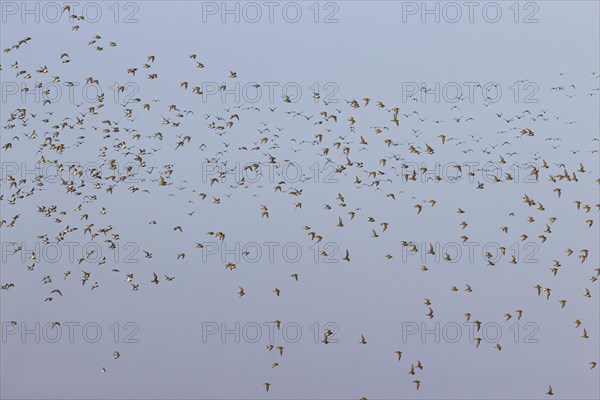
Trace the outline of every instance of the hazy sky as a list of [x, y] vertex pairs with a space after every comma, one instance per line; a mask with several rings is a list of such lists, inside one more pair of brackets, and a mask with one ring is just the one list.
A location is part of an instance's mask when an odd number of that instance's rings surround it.
[[[92, 104], [81, 89], [89, 76], [98, 79], [106, 98], [102, 118], [61, 134], [68, 146], [60, 160], [82, 164], [101, 161], [99, 148], [119, 143], [102, 139], [101, 121], [108, 117], [141, 133], [139, 143], [123, 132], [113, 135], [147, 151], [147, 168], [174, 164], [173, 185], [159, 188], [156, 174], [142, 167], [134, 179], [89, 205], [90, 221], [81, 221], [74, 208], [86, 200], [69, 195], [53, 179], [53, 170], [43, 169], [46, 190], [10, 205], [7, 175], [32, 179], [41, 141], [13, 140], [13, 150], [2, 151], [1, 218], [9, 223], [15, 214], [22, 214], [14, 228], [0, 227], [2, 250], [0, 284], [15, 283], [15, 287], [1, 293], [0, 396], [7, 399], [84, 398], [355, 399], [438, 398], [544, 398], [550, 384], [557, 398], [599, 398], [598, 367], [591, 371], [588, 362], [599, 359], [598, 283], [588, 281], [598, 264], [598, 209], [588, 214], [596, 222], [589, 230], [573, 201], [598, 204], [598, 152], [598, 113], [600, 10], [598, 1], [468, 2], [337, 1], [333, 2], [230, 2], [156, 1], [72, 3], [72, 13], [86, 18], [75, 22], [54, 15], [67, 3], [2, 1], [1, 49], [31, 37], [18, 51], [2, 52], [1, 145], [35, 128], [40, 138], [48, 128], [39, 121], [47, 110], [73, 119]], [[475, 181], [483, 181], [481, 166], [507, 152], [517, 152], [501, 170], [522, 178], [476, 190], [474, 182], [403, 182], [378, 160], [399, 154], [405, 164], [424, 162], [430, 171], [438, 164], [475, 163]], [[301, 197], [275, 193], [276, 179], [264, 171], [249, 188], [232, 189], [237, 177], [228, 175], [227, 184], [209, 185], [216, 168], [206, 160], [216, 156], [221, 171], [268, 159], [263, 153], [277, 154], [279, 164], [291, 159], [310, 180], [285, 186], [303, 190]], [[355, 174], [332, 175], [321, 145], [301, 144], [321, 132], [330, 146], [338, 135], [352, 142], [350, 158], [368, 163], [368, 170], [385, 170], [380, 189], [354, 185]], [[526, 181], [527, 163], [543, 161], [575, 171], [581, 162], [587, 167], [577, 183], [554, 183]], [[57, 75], [80, 86], [51, 86], [57, 95], [49, 106], [20, 91], [25, 83], [30, 89], [40, 77], [34, 70], [47, 65], [46, 83]], [[481, 249], [490, 242], [518, 249], [520, 264], [504, 259], [489, 268]], [[204, 114], [229, 116], [236, 112], [242, 117], [231, 132], [219, 137], [208, 128]], [[119, 233], [118, 254], [107, 248], [102, 234], [92, 243], [82, 230], [93, 221], [96, 229], [110, 225]], [[37, 236], [47, 232], [51, 240], [67, 225], [80, 227], [60, 248], [58, 257]], [[397, 141], [436, 148], [435, 157], [409, 155], [406, 144], [393, 149], [382, 144], [383, 134]], [[466, 311], [490, 328], [478, 350], [469, 338]], [[26, 128], [5, 129], [10, 115], [22, 107], [37, 115]], [[170, 104], [191, 112], [179, 130], [163, 124]], [[441, 253], [460, 247], [457, 263], [448, 263], [425, 254], [430, 242], [439, 244]], [[271, 151], [237, 152], [240, 146], [252, 147], [264, 135], [282, 147]], [[34, 211], [53, 204], [69, 213], [59, 224]], [[323, 109], [340, 116], [332, 132], [314, 124]], [[107, 265], [77, 261], [99, 242]], [[33, 261], [12, 253], [12, 241], [37, 254], [35, 271], [25, 269]], [[467, 220], [470, 242], [477, 242], [473, 258], [461, 243], [460, 221]], [[376, 100], [400, 109], [400, 126], [391, 125], [392, 113], [375, 108]], [[543, 203], [547, 211], [541, 214], [522, 202], [525, 193]], [[537, 239], [551, 216], [558, 217], [546, 244]], [[526, 110], [549, 119], [503, 121]], [[519, 131], [501, 132], [513, 127], [534, 129], [535, 138], [513, 139]], [[403, 257], [402, 240], [418, 243], [421, 252]], [[303, 228], [306, 224], [325, 238], [317, 249]], [[346, 100], [372, 98], [370, 108], [352, 109]], [[535, 284], [554, 289], [549, 302], [535, 293]], [[581, 318], [591, 339], [584, 341], [572, 321]], [[326, 345], [320, 342], [328, 326], [339, 342]], [[177, 151], [175, 135], [191, 135], [191, 142]], [[153, 107], [147, 114], [129, 100], [138, 97]], [[440, 144], [439, 134], [457, 138], [465, 145]], [[56, 328], [43, 328], [51, 321], [60, 321], [62, 336], [53, 341]], [[133, 292], [124, 275], [132, 272], [141, 290]], [[590, 249], [589, 259], [583, 265], [575, 258], [580, 249]], [[424, 298], [431, 299], [436, 318], [428, 319]], [[557, 278], [549, 272], [554, 259], [563, 263]], [[425, 367], [413, 377], [407, 373], [419, 359]], [[265, 348], [270, 343], [286, 347], [282, 356]], [[375, 135], [372, 128], [385, 125], [397, 130]], [[355, 133], [347, 130], [350, 115], [359, 120]], [[65, 294], [44, 303], [51, 290], [58, 288]], [[255, 263], [241, 251], [262, 251]], [[34, 75], [30, 81], [15, 75], [22, 68]], [[92, 271], [90, 281], [81, 286], [81, 271]], [[192, 95], [192, 86], [205, 87], [205, 95]], [[160, 130], [166, 135], [163, 141], [147, 138]], [[223, 244], [208, 232], [226, 232]], [[261, 218], [260, 205], [268, 205], [269, 219]], [[119, 173], [133, 158], [119, 158]], [[86, 135], [85, 145], [74, 147], [78, 135]], [[286, 326], [283, 331], [271, 327], [276, 318]], [[360, 152], [360, 134], [371, 144]], [[135, 119], [123, 117], [127, 108], [135, 109]], [[230, 260], [239, 266], [232, 272], [223, 267]], [[564, 250], [570, 246], [578, 252], [568, 259]], [[156, 286], [150, 283], [154, 271], [162, 281]], [[552, 190], [557, 185], [564, 189], [560, 200]], [[344, 195], [346, 208], [339, 207], [338, 192]], [[562, 310], [556, 301], [566, 298], [569, 304]], [[351, 263], [340, 260], [350, 248]], [[127, 191], [133, 185], [151, 193]], [[241, 285], [247, 293], [242, 299], [236, 294]], [[516, 326], [516, 309], [525, 311]], [[537, 219], [535, 226], [525, 221], [531, 214]], [[422, 85], [439, 93], [423, 94]], [[217, 92], [223, 82], [231, 92]], [[139, 67], [134, 78], [126, 68]], [[355, 222], [346, 214], [357, 209]], [[347, 226], [336, 227], [340, 215]], [[510, 224], [509, 236], [499, 229]], [[457, 325], [462, 336], [453, 341]], [[437, 199], [435, 208], [423, 201]], [[493, 341], [497, 327], [503, 336]], [[282, 102], [287, 93], [295, 102]], [[403, 351], [400, 363], [393, 352]], [[381, 221], [391, 225], [382, 233]], [[262, 383], [273, 384], [267, 394]], [[54, 282], [41, 284], [49, 274]], [[586, 286], [593, 298], [583, 297]], [[417, 392], [413, 380], [423, 382]], [[179, 85], [189, 80], [187, 92]]]

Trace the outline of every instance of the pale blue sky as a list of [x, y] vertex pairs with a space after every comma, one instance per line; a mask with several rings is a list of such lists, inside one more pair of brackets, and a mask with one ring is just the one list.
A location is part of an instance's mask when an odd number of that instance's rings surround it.
[[[598, 202], [598, 154], [588, 152], [598, 146], [598, 95], [588, 96], [599, 84], [599, 2], [591, 1], [497, 2], [503, 14], [496, 24], [486, 21], [478, 5], [469, 23], [465, 6], [460, 21], [421, 19], [422, 2], [362, 1], [296, 2], [303, 13], [297, 24], [286, 21], [281, 10], [291, 2], [279, 2], [269, 23], [267, 6], [258, 1], [263, 17], [252, 24], [253, 12], [240, 2], [240, 22], [230, 15], [222, 22], [222, 2], [141, 1], [126, 3], [98, 2], [102, 14], [95, 23], [77, 22], [80, 31], [74, 32], [65, 17], [54, 23], [44, 19], [44, 3], [39, 3], [40, 20], [23, 13], [23, 2], [2, 2], [1, 48], [5, 48], [28, 36], [33, 39], [16, 52], [2, 53], [2, 125], [18, 107], [42, 114], [51, 108], [11, 93], [24, 79], [14, 75], [21, 68], [33, 73], [44, 64], [64, 81], [83, 83], [89, 75], [99, 80], [107, 98], [104, 114], [142, 133], [139, 144], [127, 139], [128, 144], [162, 151], [146, 158], [149, 167], [175, 163], [174, 186], [159, 188], [148, 173], [146, 182], [127, 184], [89, 209], [97, 228], [111, 224], [121, 237], [119, 263], [70, 265], [66, 256], [53, 264], [40, 260], [34, 272], [27, 271], [19, 255], [2, 258], [1, 283], [14, 282], [16, 288], [1, 293], [2, 322], [16, 320], [30, 326], [51, 321], [71, 322], [100, 324], [104, 336], [96, 343], [86, 343], [77, 327], [73, 344], [64, 337], [54, 344], [11, 335], [1, 345], [1, 398], [185, 398], [256, 399], [260, 398], [369, 399], [424, 398], [542, 398], [550, 383], [557, 398], [599, 398], [598, 368], [590, 372], [588, 362], [599, 359], [598, 283], [588, 282], [593, 267], [598, 267], [597, 209], [589, 213], [596, 223], [590, 230], [571, 201]], [[392, 139], [436, 147], [435, 157], [417, 159], [432, 168], [434, 163], [498, 161], [499, 148], [491, 157], [480, 150], [510, 139], [511, 162], [527, 163], [536, 151], [550, 163], [566, 163], [571, 172], [581, 162], [589, 169], [578, 184], [563, 184], [563, 198], [558, 201], [549, 182], [487, 184], [482, 192], [467, 183], [382, 183], [382, 189], [355, 188], [353, 171], [336, 184], [319, 181], [290, 186], [305, 189], [301, 198], [273, 193], [274, 182], [264, 178], [256, 189], [229, 189], [229, 183], [211, 188], [202, 177], [203, 163], [230, 142], [228, 164], [265, 161], [263, 154], [234, 152], [240, 145], [253, 146], [264, 123], [279, 136], [278, 161], [293, 159], [309, 175], [313, 164], [326, 167], [319, 147], [299, 146], [298, 141], [315, 139], [318, 111], [342, 109], [337, 130], [327, 134], [329, 145], [339, 134], [354, 142], [350, 157], [382, 171], [377, 159], [399, 153], [409, 161], [418, 161], [402, 146], [388, 150], [370, 127], [390, 124], [392, 114], [374, 107], [353, 111], [344, 101], [364, 97], [400, 108], [400, 124]], [[465, 257], [455, 264], [427, 262], [432, 271], [422, 272], [416, 255], [401, 263], [401, 241], [459, 243], [461, 219], [469, 221], [471, 241], [511, 244], [525, 231], [534, 243], [549, 216], [559, 217], [552, 236], [537, 252], [539, 263], [486, 267], [480, 252], [472, 262]], [[82, 200], [64, 195], [64, 188], [48, 185], [47, 190], [14, 205], [7, 204], [7, 185], [2, 182], [1, 220], [22, 214], [16, 227], [0, 229], [2, 243], [18, 242], [34, 248], [37, 235], [48, 231], [52, 237], [63, 227], [34, 212], [36, 206], [56, 204], [66, 209], [81, 232], [87, 223], [71, 212]], [[203, 114], [233, 114], [223, 108], [252, 105], [247, 97], [193, 96], [190, 88], [201, 83], [233, 84], [228, 71], [237, 71], [239, 84], [274, 83], [275, 101], [264, 97], [255, 104], [261, 113], [245, 112], [234, 134], [217, 137], [208, 129]], [[463, 313], [502, 326], [501, 353], [485, 342], [478, 350], [464, 338], [455, 343], [402, 339], [402, 323], [464, 323]], [[202, 323], [264, 323], [276, 319], [299, 324], [304, 335], [297, 343], [284, 343], [284, 356], [266, 351], [267, 338], [254, 343], [221, 342], [215, 335], [202, 342]], [[218, 242], [205, 232], [226, 231], [228, 248], [253, 242], [297, 243], [304, 255], [298, 263], [287, 262], [277, 249], [273, 261], [241, 262], [235, 271], [226, 270], [219, 254], [204, 261], [194, 242]], [[477, 91], [473, 102], [442, 99], [401, 100], [413, 83], [465, 88], [474, 83], [498, 83], [503, 97], [488, 107]], [[309, 225], [341, 250], [350, 249], [352, 262], [316, 263], [303, 225]], [[153, 111], [127, 123], [122, 106], [111, 100], [113, 83], [129, 84]], [[99, 147], [110, 144], [86, 126], [87, 146], [66, 148], [61, 160], [82, 163], [98, 161]], [[36, 146], [22, 138], [11, 151], [0, 151], [2, 162], [32, 165], [39, 159]], [[160, 126], [170, 104], [195, 112], [180, 129]], [[509, 124], [494, 116], [496, 111], [510, 117], [527, 109], [534, 115], [546, 109], [550, 120]], [[547, 210], [534, 229], [524, 219], [533, 213], [521, 200], [524, 193], [543, 202]], [[327, 321], [337, 323], [339, 344], [314, 343], [312, 327], [318, 322], [319, 338]], [[66, 89], [52, 107], [56, 114], [73, 117], [83, 110], [68, 100]], [[513, 85], [522, 79], [532, 83], [538, 103], [528, 103], [522, 91], [515, 102]], [[525, 309], [517, 344], [503, 314]], [[281, 87], [291, 83], [303, 91], [298, 103], [282, 103]], [[535, 138], [515, 140], [515, 133], [496, 133], [515, 124], [536, 130]], [[447, 143], [442, 149], [437, 136], [442, 133], [467, 141], [472, 153]], [[591, 250], [585, 267], [563, 253], [566, 247]], [[326, 106], [311, 99], [315, 83], [337, 103]], [[546, 303], [532, 288], [538, 283], [552, 287], [557, 297]], [[426, 367], [416, 376], [423, 384], [417, 393], [408, 368], [419, 359]], [[123, 343], [126, 322], [136, 323], [138, 343]], [[536, 323], [538, 343], [523, 343], [526, 322]], [[417, 216], [413, 204], [434, 198], [439, 204]], [[175, 133], [192, 135], [190, 144], [175, 152]], [[124, 263], [125, 242], [133, 242], [136, 263]], [[136, 293], [123, 280], [125, 272], [134, 274], [141, 286]], [[590, 340], [583, 340], [571, 321], [584, 320]], [[360, 121], [356, 133], [348, 133], [346, 119], [353, 114]], [[43, 299], [58, 286], [66, 295], [46, 304]], [[436, 317], [429, 321], [422, 299], [431, 298]], [[358, 152], [359, 133], [372, 143], [369, 151]], [[564, 266], [556, 279], [548, 271], [557, 258]], [[575, 85], [572, 99], [552, 87]], [[141, 68], [148, 55], [157, 56], [150, 72]], [[94, 272], [85, 287], [80, 286], [81, 270]], [[127, 192], [131, 184], [150, 189], [150, 194]], [[561, 147], [553, 150], [546, 138], [562, 137]], [[111, 325], [119, 322], [120, 342], [115, 345]], [[2, 128], [2, 145], [18, 133]], [[98, 33], [103, 52], [87, 44]], [[195, 53], [206, 68], [198, 70], [188, 54]], [[261, 204], [269, 205], [270, 219], [260, 219]], [[162, 142], [146, 138], [159, 130], [166, 134]], [[38, 121], [19, 133], [46, 129]], [[355, 222], [350, 222], [347, 212], [361, 207]], [[312, 120], [283, 113], [303, 110]], [[337, 193], [345, 195], [347, 208], [338, 207]], [[511, 224], [510, 241], [498, 228]], [[402, 117], [416, 111], [428, 121]], [[474, 123], [452, 121], [460, 116], [476, 118]], [[570, 302], [563, 311], [556, 302], [563, 296]], [[152, 272], [160, 274], [161, 284], [151, 285]], [[337, 216], [344, 216], [345, 229], [336, 228]], [[41, 285], [45, 275], [52, 275], [55, 284]], [[381, 233], [381, 221], [391, 222], [389, 232]], [[221, 197], [221, 206], [209, 204], [213, 195]], [[372, 227], [381, 234], [377, 241], [369, 237]], [[186, 93], [178, 84], [186, 79], [191, 85]], [[592, 299], [583, 298], [584, 286], [592, 290]], [[294, 201], [303, 201], [303, 210], [294, 212]], [[186, 251], [186, 261], [176, 261], [177, 252]], [[135, 78], [126, 72], [133, 65], [139, 67]], [[63, 271], [72, 270], [70, 280], [63, 284]], [[383, 194], [393, 192], [398, 196], [395, 204]], [[394, 350], [403, 350], [402, 362], [395, 360]], [[243, 286], [248, 295], [238, 299], [238, 286]], [[474, 287], [473, 294], [462, 291], [466, 282]], [[204, 202], [197, 199], [199, 191], [210, 194]], [[455, 213], [459, 206], [469, 211], [464, 217]], [[61, 54], [68, 53], [71, 63], [61, 63]], [[276, 286], [283, 291], [279, 299], [271, 292]], [[330, 12], [338, 22], [323, 23]], [[81, 133], [68, 132], [67, 144]], [[94, 6], [88, 6], [88, 19], [94, 19]], [[90, 293], [89, 286], [96, 280], [101, 286]], [[162, 279], [164, 274], [177, 277], [172, 283]], [[142, 250], [153, 252], [153, 259], [145, 259]], [[118, 361], [111, 357], [116, 349], [123, 355]], [[184, 233], [173, 232], [174, 225], [182, 225]], [[102, 205], [109, 211], [105, 217], [98, 214]], [[468, 136], [484, 137], [478, 145]], [[267, 395], [262, 382], [272, 383]], [[358, 344], [363, 333], [369, 344]], [[538, 23], [523, 23], [528, 15]], [[145, 79], [153, 71], [159, 79]], [[299, 283], [289, 277], [299, 272]], [[417, 139], [411, 129], [423, 131]], [[391, 262], [382, 256], [393, 252]], [[18, 59], [19, 69], [9, 67]]]

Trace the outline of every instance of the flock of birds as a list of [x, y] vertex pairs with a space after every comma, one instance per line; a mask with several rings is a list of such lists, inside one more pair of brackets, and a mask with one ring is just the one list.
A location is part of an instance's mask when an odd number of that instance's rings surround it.
[[[144, 196], [187, 196], [190, 210], [180, 210], [181, 218], [170, 223], [149, 216], [141, 225], [164, 233], [182, 247], [172, 258], [173, 262], [184, 262], [187, 255], [204, 247], [202, 241], [182, 239], [198, 208], [227, 207], [228, 198], [250, 196], [260, 203], [252, 222], [259, 225], [272, 218], [286, 218], [273, 213], [270, 202], [282, 202], [291, 212], [302, 213], [307, 205], [306, 194], [319, 195], [319, 184], [307, 173], [290, 183], [280, 165], [294, 162], [295, 153], [319, 162], [320, 172], [330, 171], [338, 189], [336, 197], [323, 199], [322, 216], [297, 229], [311, 244], [333, 240], [316, 227], [326, 222], [368, 242], [390, 235], [401, 222], [398, 217], [380, 218], [368, 205], [354, 201], [356, 191], [389, 201], [399, 213], [414, 213], [426, 223], [436, 223], [427, 216], [441, 208], [451, 209], [445, 198], [418, 198], [419, 184], [444, 181], [448, 178], [432, 167], [438, 158], [472, 155], [493, 163], [501, 170], [484, 180], [481, 168], [471, 168], [460, 162], [452, 162], [451, 169], [466, 193], [489, 190], [518, 179], [539, 182], [537, 195], [506, 190], [500, 193], [512, 208], [504, 220], [492, 228], [505, 234], [505, 243], [535, 241], [542, 251], [562, 224], [561, 213], [568, 208], [579, 210], [576, 224], [582, 235], [597, 235], [598, 194], [598, 137], [590, 137], [588, 148], [568, 150], [573, 156], [558, 163], [551, 153], [570, 145], [561, 136], [549, 137], [545, 132], [546, 123], [555, 122], [570, 127], [577, 124], [543, 108], [524, 107], [517, 113], [487, 111], [490, 103], [484, 109], [502, 128], [489, 134], [451, 134], [448, 125], [467, 132], [480, 116], [463, 114], [460, 97], [450, 109], [454, 119], [442, 121], [414, 108], [412, 103], [397, 105], [370, 97], [349, 98], [337, 104], [327, 103], [316, 91], [310, 98], [318, 112], [306, 112], [285, 95], [270, 105], [236, 103], [204, 115], [193, 103], [203, 92], [201, 71], [211, 69], [210, 61], [195, 53], [182, 56], [181, 63], [189, 63], [190, 77], [180, 79], [173, 89], [179, 91], [177, 103], [139, 95], [115, 105], [106, 93], [99, 93], [93, 104], [54, 104], [47, 98], [31, 107], [3, 105], [1, 145], [3, 160], [18, 149], [34, 149], [33, 162], [63, 173], [55, 184], [43, 177], [6, 176], [0, 196], [2, 241], [10, 243], [11, 229], [19, 224], [22, 214], [12, 210], [24, 206], [28, 215], [36, 213], [45, 220], [28, 228], [42, 244], [89, 239], [110, 250], [124, 240], [118, 228], [122, 222], [110, 220], [111, 207], [119, 207], [110, 197], [118, 193], [136, 196], [143, 202]], [[135, 293], [150, 285], [177, 284], [175, 274], [150, 272], [140, 277], [103, 258], [91, 265], [93, 250], [62, 271], [43, 269], [41, 303], [69, 298], [69, 281], [74, 278], [95, 294], [104, 283], [97, 279], [97, 268], [107, 268]], [[559, 310], [569, 306], [571, 298], [552, 288], [564, 269], [582, 268], [588, 271], [587, 281], [570, 282], [587, 301], [597, 301], [600, 267], [591, 263], [597, 259], [597, 248], [583, 248], [575, 241], [565, 247], [563, 258], [541, 261], [549, 265], [530, 292]], [[29, 65], [19, 60], [19, 53], [36, 39], [27, 37], [4, 50], [4, 60], [13, 59], [1, 68], [5, 76], [15, 73], [23, 93], [40, 90], [49, 82], [73, 87], [78, 78], [60, 68], [86, 62], [83, 54], [59, 52], [48, 65]], [[157, 85], [168, 72], [169, 60], [161, 60], [160, 54], [151, 54], [134, 65], [123, 65], [123, 73], [138, 85]], [[476, 210], [455, 206], [455, 239], [463, 243], [486, 238], [476, 237], [481, 222]], [[200, 183], [180, 179], [179, 159], [198, 157], [219, 171]], [[231, 161], [249, 160], [242, 172], [257, 173], [263, 166], [273, 166], [277, 177], [273, 182], [250, 182], [245, 174], [231, 182]], [[416, 391], [429, 384], [422, 376], [428, 365], [415, 357], [405, 368]], [[482, 265], [492, 269], [505, 261], [514, 265], [522, 261], [505, 245], [500, 245], [501, 261], [488, 252]], [[574, 323], [581, 340], [589, 341], [591, 351], [599, 336], [582, 315]], [[88, 37], [88, 51], [108, 52], [119, 44], [98, 34]], [[93, 160], [102, 167], [89, 169], [66, 163], [94, 146], [96, 155]], [[395, 237], [407, 254], [420, 252], [419, 244], [405, 232]], [[238, 289], [230, 294], [251, 302], [252, 295], [233, 273], [226, 276]], [[566, 81], [552, 88], [551, 93], [572, 99], [579, 93]], [[35, 277], [43, 260], [30, 251], [23, 267]], [[373, 262], [396, 262], [399, 256], [395, 245], [386, 254], [372, 254]], [[225, 242], [230, 233], [215, 227], [206, 233], [205, 239]], [[220, 92], [239, 79], [237, 71], [223, 71]], [[590, 89], [579, 96], [598, 96], [598, 72], [589, 73]], [[294, 135], [288, 128], [268, 122], [276, 117], [311, 135]], [[0, 282], [5, 297], [19, 290], [19, 282]], [[435, 319], [434, 302], [424, 298], [424, 318]], [[65, 201], [48, 205], [45, 191], [55, 190]], [[477, 316], [465, 309], [465, 321], [473, 321], [479, 331], [484, 315]], [[528, 309], [507, 310], [504, 319], [521, 319]], [[369, 346], [368, 337], [356, 331], [356, 346]], [[284, 361], [284, 346], [269, 343], [267, 351], [276, 351]], [[301, 286], [303, 272], [299, 270], [286, 278]], [[390, 356], [404, 362], [403, 349], [390, 348]], [[151, 259], [161, 248], [143, 248], [144, 259]], [[353, 249], [343, 248], [341, 262], [350, 263]], [[263, 382], [265, 391], [276, 394], [277, 382]], [[323, 331], [321, 344], [330, 345], [331, 329]], [[413, 266], [425, 273], [436, 266], [424, 263]], [[597, 359], [581, 360], [597, 373]], [[224, 266], [229, 273], [242, 266], [228, 261]], [[85, 83], [103, 85], [95, 76], [87, 76]], [[16, 254], [26, 251], [15, 241], [11, 253]], [[464, 283], [466, 293], [478, 290], [472, 283]], [[274, 296], [285, 296], [279, 284], [273, 290]], [[429, 243], [426, 253], [434, 256], [438, 250]], [[558, 206], [547, 207], [548, 198], [558, 199]], [[443, 253], [443, 262], [452, 262], [452, 254]], [[141, 130], [142, 120], [155, 128]], [[516, 231], [521, 221], [531, 228]], [[460, 285], [451, 285], [448, 290], [458, 293]], [[121, 359], [121, 351], [114, 350], [114, 360]], [[475, 338], [475, 348], [480, 348], [482, 337]], [[273, 316], [279, 330], [282, 319]], [[281, 368], [280, 361], [272, 363], [272, 368]], [[582, 186], [588, 191], [579, 192], [573, 187]], [[106, 62], [118, 62], [107, 54]], [[551, 385], [545, 394], [555, 394]], [[324, 249], [319, 256], [331, 256]], [[493, 346], [501, 352], [501, 342]], [[117, 92], [126, 92], [123, 84]]]

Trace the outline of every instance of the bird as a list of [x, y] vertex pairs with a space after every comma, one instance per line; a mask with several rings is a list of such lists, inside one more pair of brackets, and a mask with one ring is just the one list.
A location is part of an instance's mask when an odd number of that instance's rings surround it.
[[349, 262], [350, 260], [348, 248], [347, 250], [346, 248], [345, 255], [342, 259]]
[[582, 334], [581, 338], [588, 339], [589, 339], [589, 337], [585, 328], [583, 330], [583, 336]]

